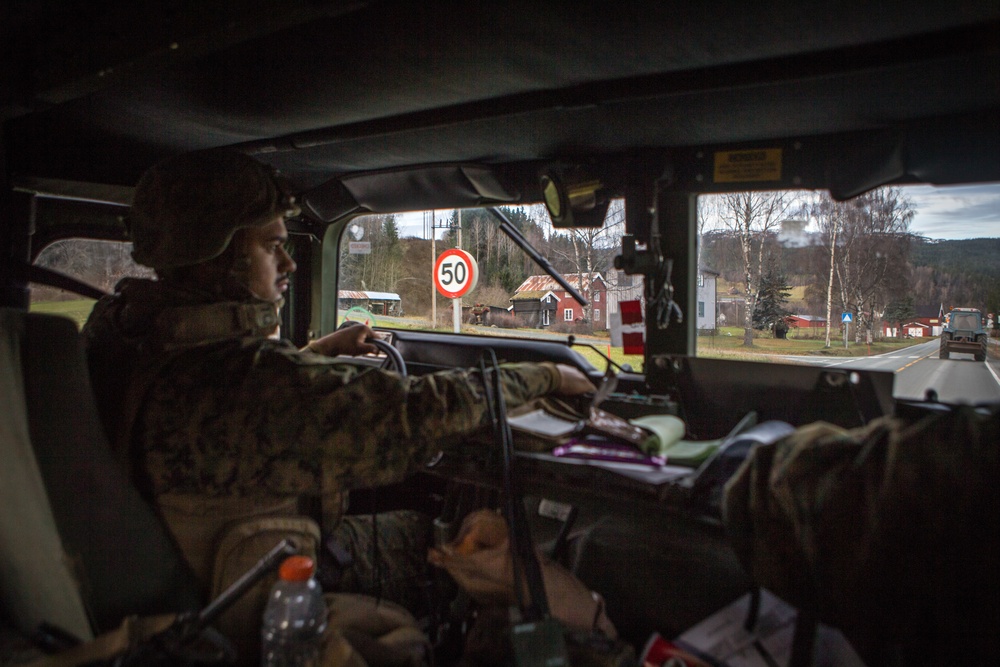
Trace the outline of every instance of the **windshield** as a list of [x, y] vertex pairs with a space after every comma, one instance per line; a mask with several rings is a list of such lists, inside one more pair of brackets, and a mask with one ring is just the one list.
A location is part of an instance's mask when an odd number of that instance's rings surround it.
[[953, 318], [952, 329], [971, 330], [978, 329], [980, 325], [980, 318], [978, 314], [972, 313], [952, 313], [951, 317]]
[[[498, 209], [568, 284], [564, 287], [526, 254], [512, 239], [501, 231], [499, 219], [485, 209], [443, 210], [359, 217], [346, 227], [341, 245], [338, 294], [338, 322], [344, 319], [364, 321], [376, 327], [459, 332], [465, 334], [565, 340], [570, 334], [582, 345], [577, 349], [598, 367], [604, 367], [602, 353], [639, 371], [643, 361], [642, 353], [627, 354], [618, 340], [621, 301], [640, 301], [643, 291], [643, 276], [630, 276], [614, 269], [614, 257], [620, 253], [624, 222], [624, 203], [618, 199], [612, 203], [602, 228], [571, 230], [554, 229], [543, 206], [505, 207]], [[575, 299], [574, 291], [584, 298], [585, 304]]]

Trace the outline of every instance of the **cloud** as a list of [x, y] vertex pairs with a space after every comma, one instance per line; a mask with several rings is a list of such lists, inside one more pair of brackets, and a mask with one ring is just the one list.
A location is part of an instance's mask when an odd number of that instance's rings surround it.
[[990, 238], [1000, 237], [1000, 185], [992, 184], [938, 187], [932, 186], [911, 186], [903, 189], [917, 210], [910, 231], [930, 238], [941, 239]]

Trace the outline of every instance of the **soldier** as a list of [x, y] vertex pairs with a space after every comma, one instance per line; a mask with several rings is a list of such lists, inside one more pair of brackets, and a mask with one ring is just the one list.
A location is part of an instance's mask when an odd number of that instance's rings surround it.
[[[124, 279], [114, 294], [99, 300], [83, 330], [102, 419], [140, 484], [161, 509], [173, 517], [178, 502], [195, 500], [197, 511], [217, 519], [284, 506], [290, 498], [323, 505], [323, 530], [332, 537], [338, 588], [373, 593], [413, 606], [413, 583], [426, 564], [426, 521], [411, 511], [378, 518], [380, 563], [366, 565], [373, 533], [371, 517], [340, 517], [347, 489], [398, 482], [441, 451], [460, 451], [467, 436], [483, 428], [488, 411], [479, 370], [453, 370], [417, 377], [335, 361], [329, 357], [373, 352], [370, 328], [359, 325], [318, 338], [302, 350], [275, 336], [280, 305], [296, 265], [286, 251], [286, 219], [300, 212], [278, 173], [242, 154], [224, 151], [201, 151], [168, 159], [152, 167], [139, 181], [128, 219], [136, 262], [154, 269], [158, 279]], [[504, 364], [499, 371], [506, 401], [511, 408], [550, 392], [575, 396], [595, 389], [584, 374], [564, 364]], [[197, 546], [178, 538], [189, 559], [198, 562]]]

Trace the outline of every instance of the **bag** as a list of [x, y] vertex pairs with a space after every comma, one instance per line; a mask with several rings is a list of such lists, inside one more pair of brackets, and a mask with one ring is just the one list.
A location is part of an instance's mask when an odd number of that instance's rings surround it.
[[736, 552], [754, 580], [792, 605], [841, 630], [867, 664], [992, 664], [1000, 654], [1000, 585], [1000, 533], [997, 529], [1000, 494], [1000, 407], [988, 411], [962, 405], [952, 410], [911, 421], [888, 416], [851, 432], [823, 422], [806, 425], [778, 442], [758, 446], [725, 488], [724, 519]]
[[[438, 549], [431, 549], [428, 557], [431, 563], [448, 571], [459, 585], [474, 599], [487, 606], [499, 606], [505, 609], [516, 601], [513, 580], [513, 570], [507, 524], [502, 516], [490, 510], [479, 510], [467, 516], [454, 540]], [[617, 630], [605, 611], [602, 599], [568, 570], [539, 554], [546, 594], [552, 615], [571, 631], [596, 632], [612, 638], [617, 637]]]

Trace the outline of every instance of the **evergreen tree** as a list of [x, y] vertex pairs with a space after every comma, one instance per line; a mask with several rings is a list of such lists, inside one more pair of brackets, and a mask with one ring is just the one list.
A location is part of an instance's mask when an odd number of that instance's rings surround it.
[[916, 316], [916, 310], [914, 300], [912, 294], [907, 294], [902, 298], [890, 303], [886, 308], [883, 315], [883, 319], [895, 328], [900, 328], [906, 321]]
[[760, 280], [760, 289], [756, 307], [753, 314], [753, 328], [759, 330], [769, 329], [774, 331], [787, 330], [787, 325], [784, 318], [791, 314], [785, 306], [791, 294], [786, 277], [778, 270], [771, 266], [762, 276]]

